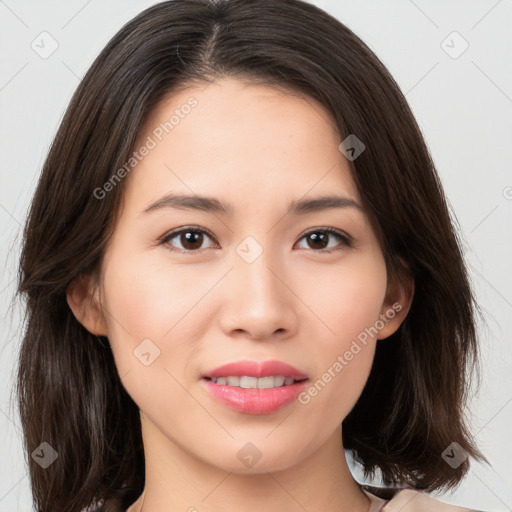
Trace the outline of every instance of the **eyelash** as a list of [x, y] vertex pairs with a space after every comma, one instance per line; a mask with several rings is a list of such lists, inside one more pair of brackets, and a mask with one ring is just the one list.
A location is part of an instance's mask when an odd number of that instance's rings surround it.
[[[334, 235], [340, 239], [342, 243], [342, 247], [338, 247], [334, 249], [320, 249], [322, 250], [309, 249], [310, 252], [324, 254], [329, 254], [343, 249], [346, 247], [352, 247], [353, 243], [352, 238], [342, 232], [330, 227], [321, 227], [310, 230], [302, 235], [299, 239], [299, 241], [303, 239], [307, 236], [313, 233], [327, 233], [331, 235]], [[163, 245], [168, 244], [170, 240], [186, 232], [201, 233], [206, 234], [210, 239], [214, 240], [213, 235], [207, 230], [194, 226], [188, 226], [166, 234], [159, 239], [159, 243]], [[187, 254], [196, 254], [202, 251], [203, 249], [194, 250], [174, 249], [167, 249], [173, 252], [179, 252]]]

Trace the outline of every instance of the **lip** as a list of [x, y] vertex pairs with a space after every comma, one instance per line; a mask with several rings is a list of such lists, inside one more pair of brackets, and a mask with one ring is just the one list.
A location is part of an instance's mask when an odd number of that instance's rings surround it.
[[214, 378], [218, 377], [237, 376], [263, 377], [272, 376], [282, 376], [299, 380], [306, 379], [308, 376], [296, 368], [286, 363], [276, 360], [259, 361], [249, 360], [244, 360], [226, 364], [218, 367], [203, 374], [202, 377]]
[[288, 405], [294, 401], [307, 385], [309, 379], [304, 380], [288, 385], [275, 388], [263, 389], [246, 389], [233, 386], [217, 384], [203, 377], [200, 382], [205, 388], [207, 392], [223, 405], [235, 411], [247, 414], [260, 415], [271, 414]]

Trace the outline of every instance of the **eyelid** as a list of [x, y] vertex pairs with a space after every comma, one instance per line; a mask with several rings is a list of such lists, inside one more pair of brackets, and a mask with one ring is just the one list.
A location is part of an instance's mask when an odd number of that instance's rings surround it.
[[[312, 233], [319, 232], [325, 232], [337, 236], [342, 242], [342, 248], [326, 249], [321, 249], [317, 250], [313, 249], [305, 249], [309, 252], [323, 254], [329, 254], [347, 247], [352, 247], [354, 242], [353, 238], [345, 232], [336, 228], [325, 226], [319, 226], [307, 230], [299, 236], [297, 242], [301, 241], [303, 238]], [[191, 231], [200, 232], [205, 234], [210, 238], [215, 241], [217, 240], [210, 231], [203, 227], [190, 225], [177, 228], [166, 233], [158, 239], [158, 244], [166, 244], [171, 239], [179, 235], [184, 232]], [[175, 252], [191, 254], [196, 254], [201, 252], [205, 249], [194, 250], [168, 249], [172, 252]]]

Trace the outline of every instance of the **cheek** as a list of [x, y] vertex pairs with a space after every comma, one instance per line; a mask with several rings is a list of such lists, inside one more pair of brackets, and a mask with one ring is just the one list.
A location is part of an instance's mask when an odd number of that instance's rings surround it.
[[[104, 273], [104, 288], [107, 292], [104, 299], [109, 340], [121, 375], [132, 368], [141, 374], [141, 378], [149, 377], [149, 372], [144, 371], [145, 362], [155, 360], [149, 367], [161, 369], [176, 367], [182, 368], [180, 361], [192, 348], [190, 340], [198, 339], [198, 325], [189, 319], [194, 306], [211, 285], [196, 282], [190, 287], [190, 275], [186, 275], [177, 267], [173, 269], [134, 257], [121, 257], [117, 256], [116, 261], [112, 260]], [[149, 356], [140, 357], [149, 352]], [[172, 347], [168, 344], [172, 339]], [[187, 329], [186, 335], [182, 330]]]
[[180, 266], [164, 261], [155, 263], [150, 257], [117, 257], [105, 271], [104, 287], [108, 290], [106, 301], [107, 307], [113, 314], [109, 325], [116, 331], [125, 326], [124, 337], [128, 332], [133, 340], [148, 338], [159, 340], [170, 334], [175, 327], [186, 316], [208, 288], [208, 282], [192, 281], [194, 274], [183, 270]]
[[370, 255], [348, 260], [335, 271], [330, 270], [323, 275], [321, 271], [315, 274], [316, 287], [306, 295], [311, 308], [322, 321], [314, 336], [314, 352], [316, 373], [299, 401], [306, 407], [313, 406], [316, 410], [323, 411], [321, 415], [326, 422], [333, 426], [340, 423], [351, 410], [361, 393], [365, 385], [372, 366], [378, 332], [379, 320], [385, 295], [387, 280], [384, 259]]
[[[104, 273], [105, 302], [109, 342], [111, 346], [119, 375], [126, 390], [137, 405], [144, 411], [153, 411], [155, 415], [162, 414], [162, 406], [168, 407], [171, 401], [178, 410], [187, 406], [187, 396], [177, 382], [184, 382], [183, 376], [195, 371], [190, 366], [190, 357], [200, 336], [198, 323], [191, 321], [190, 313], [194, 313], [193, 306], [208, 289], [208, 283], [187, 286], [192, 276], [186, 275], [177, 267], [171, 270], [136, 257], [122, 257], [118, 254], [116, 260], [112, 260]], [[167, 418], [169, 424], [175, 421]]]
[[300, 270], [300, 274], [311, 277], [297, 279], [297, 284], [303, 283], [296, 288], [298, 294], [309, 308], [312, 320], [318, 320], [317, 339], [323, 340], [328, 353], [334, 349], [339, 350], [343, 349], [344, 345], [375, 324], [381, 312], [387, 285], [387, 278], [384, 260], [380, 254], [370, 253], [353, 253], [338, 263], [331, 265], [318, 266], [314, 272], [305, 268]]

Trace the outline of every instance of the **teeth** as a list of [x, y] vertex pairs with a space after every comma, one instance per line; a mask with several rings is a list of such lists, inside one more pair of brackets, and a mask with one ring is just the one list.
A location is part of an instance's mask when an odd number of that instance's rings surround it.
[[240, 384], [240, 377], [236, 376], [228, 376], [227, 379], [227, 384], [231, 386], [239, 386]]
[[289, 385], [293, 383], [295, 379], [282, 376], [270, 376], [258, 378], [249, 376], [228, 376], [226, 377], [211, 378], [212, 382], [217, 384], [233, 386], [248, 389], [266, 389], [278, 387], [285, 385]]
[[[284, 383], [286, 379], [282, 376], [266, 376], [268, 377], [254, 378], [257, 383], [257, 387], [260, 389], [266, 389], [276, 387], [281, 387]], [[244, 379], [247, 377], [242, 377], [241, 380]], [[244, 387], [242, 384], [241, 382], [241, 386]]]

